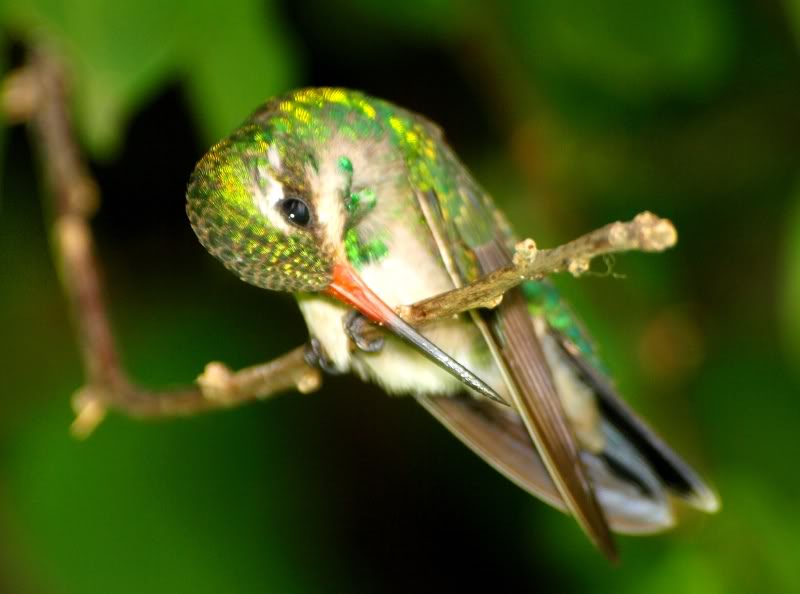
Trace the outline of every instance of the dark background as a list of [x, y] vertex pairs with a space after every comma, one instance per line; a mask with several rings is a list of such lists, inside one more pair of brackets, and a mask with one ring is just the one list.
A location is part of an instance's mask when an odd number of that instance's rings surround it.
[[300, 85], [337, 85], [357, 88], [419, 111], [442, 125], [452, 144], [514, 222], [518, 232], [547, 247], [646, 209], [673, 219], [681, 235], [677, 248], [663, 255], [626, 254], [588, 278], [557, 280], [593, 333], [623, 392], [719, 489], [724, 509], [713, 518], [682, 511], [680, 528], [656, 538], [621, 537], [622, 565], [613, 569], [593, 550], [574, 522], [520, 491], [469, 452], [409, 399], [393, 399], [351, 378], [329, 378], [314, 396], [290, 395], [236, 410], [184, 420], [142, 424], [112, 415], [85, 443], [69, 437], [69, 396], [82, 382], [80, 361], [49, 250], [40, 171], [24, 128], [0, 128], [0, 507], [0, 591], [37, 593], [518, 591], [599, 592], [800, 592], [797, 451], [800, 343], [800, 6], [796, 1], [718, 0], [460, 2], [456, 0], [279, 2], [0, 0], [0, 39], [5, 70], [24, 58], [24, 43], [46, 40], [72, 67], [75, 121], [105, 199], [94, 223], [114, 322], [126, 364], [140, 383], [159, 388], [189, 383], [210, 359], [240, 367], [273, 357], [306, 340], [306, 331], [292, 298], [246, 286], [212, 260], [198, 244], [184, 215], [184, 188], [195, 161], [264, 99]]

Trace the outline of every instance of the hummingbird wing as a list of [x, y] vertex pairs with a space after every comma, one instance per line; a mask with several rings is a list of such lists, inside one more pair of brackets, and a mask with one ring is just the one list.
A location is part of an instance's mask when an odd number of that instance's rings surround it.
[[[581, 459], [578, 445], [569, 425], [523, 295], [519, 289], [512, 289], [504, 297], [500, 305], [492, 311], [470, 312], [473, 321], [480, 329], [502, 372], [514, 404], [541, 459], [561, 498], [589, 537], [608, 558], [616, 559], [616, 548], [603, 512], [595, 496], [594, 489]], [[458, 287], [511, 261], [510, 253], [497, 238], [501, 230], [488, 228], [485, 236], [480, 230], [489, 215], [466, 184], [472, 181], [464, 178], [457, 186], [470, 204], [465, 207], [477, 212], [444, 214], [442, 199], [433, 189], [420, 196], [420, 205], [447, 268]], [[459, 267], [459, 261], [471, 264], [470, 268]], [[451, 246], [461, 246], [461, 253], [454, 252]], [[481, 217], [472, 223], [471, 216]]]
[[605, 374], [592, 364], [590, 358], [582, 356], [580, 349], [572, 340], [550, 328], [561, 348], [561, 352], [597, 397], [601, 413], [606, 423], [617, 431], [619, 436], [637, 452], [657, 474], [659, 481], [669, 489], [670, 493], [680, 498], [690, 505], [703, 511], [713, 513], [719, 509], [720, 503], [717, 495], [678, 454], [674, 452], [658, 434], [642, 419], [633, 410], [619, 395]]
[[[702, 510], [715, 511], [720, 503], [711, 489], [619, 398], [604, 373], [583, 330], [550, 285], [540, 282], [527, 285], [550, 291], [544, 302], [551, 305], [532, 313], [530, 297], [519, 288], [507, 293], [496, 310], [469, 313], [481, 330], [503, 373], [514, 399], [515, 410], [467, 397], [444, 399], [419, 398], [420, 403], [485, 460], [523, 488], [555, 506], [574, 514], [584, 529], [608, 556], [614, 551], [606, 520], [615, 531], [644, 534], [664, 529], [674, 522], [667, 493], [677, 495]], [[416, 196], [444, 264], [456, 287], [472, 281], [509, 261], [516, 240], [504, 218], [448, 148], [439, 129], [423, 118], [414, 115], [424, 149], [409, 150], [409, 161], [421, 161], [423, 166], [411, 164]], [[554, 364], [563, 375], [565, 369], [593, 395], [593, 402], [600, 414], [596, 426], [604, 444], [600, 450], [578, 448], [551, 377]], [[533, 319], [546, 321], [542, 336]], [[543, 353], [541, 340], [549, 342], [547, 355]], [[437, 146], [436, 156], [431, 156], [430, 145]]]
[[[561, 359], [596, 396], [602, 417], [600, 428], [605, 438], [602, 451], [581, 451], [582, 459], [594, 485], [597, 497], [613, 530], [631, 534], [643, 534], [661, 531], [672, 526], [674, 519], [668, 495], [677, 496], [700, 510], [714, 513], [720, 506], [716, 495], [680, 457], [620, 398], [604, 373], [591, 364], [592, 357], [580, 349], [572, 339], [550, 326], [548, 332], [559, 347], [552, 355]], [[421, 404], [470, 448], [514, 483], [557, 508], [568, 511], [539, 454], [532, 444], [520, 416], [511, 409], [466, 396], [453, 398], [418, 398]]]
[[[467, 396], [462, 395], [453, 398], [419, 397], [419, 403], [466, 445], [502, 474], [526, 491], [564, 512], [568, 510], [542, 459], [533, 445], [520, 416], [509, 409]], [[630, 534], [648, 534], [666, 530], [675, 523], [667, 496], [658, 479], [645, 462], [632, 457], [638, 464], [636, 480], [632, 481], [626, 476], [620, 476], [604, 457], [590, 452], [582, 452], [582, 458], [594, 484], [598, 500], [602, 506], [611, 528], [615, 531]]]

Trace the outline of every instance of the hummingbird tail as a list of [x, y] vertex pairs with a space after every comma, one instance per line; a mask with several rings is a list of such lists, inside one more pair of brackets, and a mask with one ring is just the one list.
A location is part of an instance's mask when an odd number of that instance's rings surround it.
[[[716, 512], [720, 505], [717, 495], [617, 394], [606, 378], [584, 358], [573, 344], [551, 327], [543, 339], [555, 348], [547, 350], [548, 360], [552, 365], [567, 365], [580, 383], [594, 394], [600, 415], [598, 429], [602, 436], [602, 449], [596, 450], [580, 449], [580, 459], [593, 486], [597, 500], [612, 531], [630, 534], [645, 534], [663, 531], [675, 525], [671, 495], [704, 512]], [[513, 409], [463, 396], [455, 398], [418, 398], [419, 402], [463, 442], [491, 465], [519, 486], [562, 511], [571, 512], [540, 453], [532, 442], [521, 414]]]
[[[720, 504], [718, 496], [680, 456], [651, 428], [632, 409], [617, 393], [608, 380], [575, 351], [571, 343], [560, 339], [559, 343], [563, 352], [585, 383], [590, 387], [597, 397], [600, 410], [604, 420], [604, 430], [613, 451], [615, 445], [618, 452], [623, 452], [622, 443], [628, 446], [624, 449], [637, 453], [636, 458], [641, 462], [645, 462], [659, 480], [671, 493], [697, 509], [710, 513], [718, 511]], [[620, 472], [626, 465], [621, 464], [619, 468]], [[615, 461], [613, 458], [608, 462], [613, 465]]]
[[[448, 397], [419, 397], [417, 401], [466, 445], [502, 474], [524, 490], [565, 513], [569, 512], [539, 453], [532, 444], [526, 428], [520, 416], [510, 408], [498, 406], [489, 401], [475, 399], [468, 396]], [[582, 461], [594, 486], [598, 502], [602, 508], [611, 529], [617, 533], [643, 535], [665, 531], [676, 524], [669, 495], [678, 493], [665, 483], [658, 471], [620, 431], [610, 423], [604, 423], [603, 429], [609, 446], [601, 453], [582, 452]], [[713, 512], [713, 506], [706, 504], [701, 508]], [[687, 498], [688, 503], [693, 503], [695, 499]]]

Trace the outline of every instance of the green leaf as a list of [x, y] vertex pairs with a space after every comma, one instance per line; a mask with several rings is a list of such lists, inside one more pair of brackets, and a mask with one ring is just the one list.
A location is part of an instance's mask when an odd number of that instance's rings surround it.
[[190, 4], [184, 17], [189, 22], [182, 27], [180, 57], [191, 101], [207, 140], [211, 141], [228, 134], [258, 106], [270, 97], [288, 90], [294, 79], [295, 63], [287, 36], [282, 32], [285, 28], [269, 3], [253, 0], [227, 0], [222, 11], [218, 2], [206, 0]]
[[174, 26], [178, 19], [177, 5], [159, 0], [142, 0], [134, 4], [89, 0], [70, 2], [63, 0], [19, 0], [8, 7], [4, 16], [10, 25], [32, 39], [42, 39], [58, 48], [69, 65], [73, 94], [73, 106], [79, 130], [94, 155], [107, 156], [119, 147], [122, 130], [133, 110], [156, 89], [170, 68], [174, 50]]
[[19, 0], [2, 12], [4, 21], [27, 36], [55, 45], [69, 65], [75, 115], [80, 133], [94, 156], [109, 157], [119, 148], [124, 129], [131, 115], [171, 76], [185, 75], [195, 109], [209, 138], [215, 138], [225, 134], [271, 94], [285, 90], [294, 68], [287, 41], [276, 18], [257, 0], [228, 0], [223, 6], [211, 0], [188, 1], [140, 0], [135, 3], [121, 3], [102, 0]]

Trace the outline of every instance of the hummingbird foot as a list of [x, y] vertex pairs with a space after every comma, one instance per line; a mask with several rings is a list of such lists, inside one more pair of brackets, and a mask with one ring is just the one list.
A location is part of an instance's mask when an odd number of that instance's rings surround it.
[[323, 346], [317, 338], [312, 337], [306, 346], [306, 350], [304, 356], [305, 362], [310, 366], [319, 369], [325, 373], [331, 375], [341, 375], [344, 373], [335, 366], [326, 353]]
[[369, 353], [375, 353], [380, 351], [384, 345], [384, 336], [370, 337], [368, 332], [372, 325], [370, 321], [358, 311], [352, 310], [344, 316], [344, 328], [347, 335], [359, 350]]

